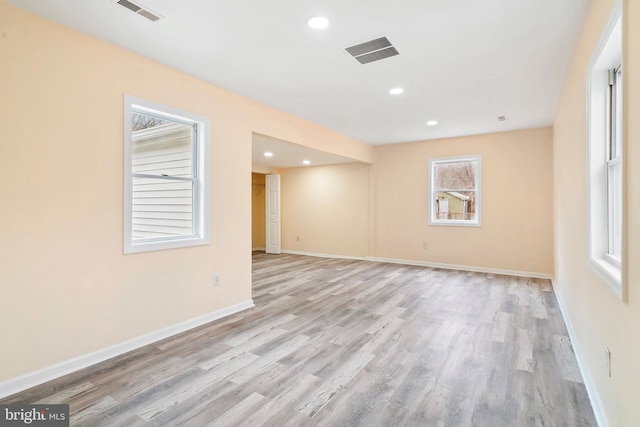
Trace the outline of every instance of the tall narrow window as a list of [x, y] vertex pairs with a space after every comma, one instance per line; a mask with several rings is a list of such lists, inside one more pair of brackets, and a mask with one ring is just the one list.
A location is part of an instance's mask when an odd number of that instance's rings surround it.
[[607, 133], [608, 139], [607, 148], [608, 192], [608, 226], [609, 244], [608, 253], [616, 264], [620, 265], [622, 250], [622, 129], [622, 67], [620, 65], [608, 72], [608, 96]]
[[209, 243], [208, 168], [208, 119], [183, 111], [153, 103], [149, 101], [127, 96], [125, 102], [125, 253], [164, 249], [205, 244]]
[[437, 225], [466, 225], [479, 226], [481, 222], [481, 156], [466, 156], [435, 159], [430, 160], [430, 192], [429, 196], [430, 204], [430, 224]]
[[625, 288], [622, 281], [623, 237], [623, 155], [623, 93], [622, 80], [623, 72], [621, 14], [621, 2], [617, 0], [610, 18], [587, 69], [588, 135], [588, 264], [602, 282], [608, 287], [621, 299], [625, 299]]

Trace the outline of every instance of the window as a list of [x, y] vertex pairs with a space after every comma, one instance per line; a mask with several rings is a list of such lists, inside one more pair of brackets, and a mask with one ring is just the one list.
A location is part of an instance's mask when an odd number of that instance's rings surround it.
[[608, 254], [619, 267], [621, 263], [622, 243], [622, 69], [620, 65], [614, 69], [609, 70], [608, 93], [607, 109], [608, 113], [606, 118], [607, 124], [607, 153], [608, 185], [607, 191], [608, 209]]
[[125, 185], [124, 252], [129, 253], [209, 244], [209, 122], [208, 118], [127, 95], [125, 99]]
[[620, 299], [624, 299], [622, 282], [623, 230], [623, 126], [622, 100], [623, 96], [622, 79], [623, 74], [622, 57], [621, 5], [617, 2], [608, 24], [589, 65], [587, 76], [588, 128], [588, 264], [597, 275]]
[[481, 158], [478, 154], [474, 156], [456, 157], [433, 159], [429, 162], [430, 176], [429, 196], [430, 204], [430, 218], [429, 223], [435, 225], [466, 225], [477, 226], [481, 225]]

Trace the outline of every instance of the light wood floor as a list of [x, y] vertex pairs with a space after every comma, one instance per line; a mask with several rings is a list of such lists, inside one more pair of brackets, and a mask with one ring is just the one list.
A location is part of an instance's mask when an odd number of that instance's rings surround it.
[[256, 307], [3, 400], [2, 403], [70, 403], [73, 426], [350, 426], [596, 426], [595, 421], [550, 281], [369, 262], [253, 253], [253, 294]]

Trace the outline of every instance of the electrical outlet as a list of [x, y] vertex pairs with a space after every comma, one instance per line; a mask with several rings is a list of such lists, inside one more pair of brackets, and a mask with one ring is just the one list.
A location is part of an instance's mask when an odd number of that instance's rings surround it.
[[426, 240], [424, 243], [423, 241], [423, 249], [426, 249], [424, 250], [428, 249], [428, 246]]
[[300, 241], [300, 237], [298, 234], [297, 239], [298, 243]]
[[605, 366], [607, 370], [607, 374], [610, 378], [611, 376], [611, 353], [609, 348], [605, 346]]
[[219, 286], [221, 283], [221, 279], [220, 274], [216, 273], [214, 276], [214, 286]]

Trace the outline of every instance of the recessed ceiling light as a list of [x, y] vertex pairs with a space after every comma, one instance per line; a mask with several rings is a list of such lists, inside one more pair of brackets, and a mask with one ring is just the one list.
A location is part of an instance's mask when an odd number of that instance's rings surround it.
[[429, 120], [425, 123], [429, 126], [434, 126], [438, 124], [438, 121], [433, 119]]
[[403, 93], [404, 91], [404, 89], [400, 87], [396, 87], [389, 90], [389, 93], [392, 95], [398, 95]]
[[314, 29], [324, 29], [328, 27], [329, 26], [329, 22], [327, 18], [319, 16], [315, 17], [311, 17], [307, 22], [308, 26]]
[[311, 162], [308, 160], [303, 160], [302, 164], [303, 163], [305, 165], [309, 165]]
[[273, 157], [273, 153], [271, 152], [265, 152], [264, 155], [266, 157]]

